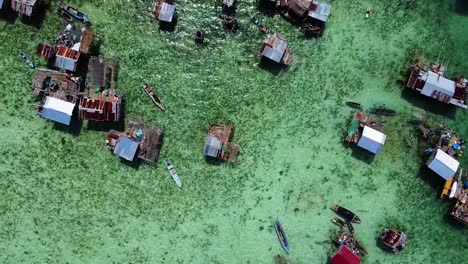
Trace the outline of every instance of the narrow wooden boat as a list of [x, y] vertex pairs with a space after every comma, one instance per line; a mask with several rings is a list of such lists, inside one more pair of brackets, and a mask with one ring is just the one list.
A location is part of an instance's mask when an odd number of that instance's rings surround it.
[[274, 223], [274, 226], [279, 240], [284, 250], [289, 254], [289, 247], [287, 238], [281, 225], [279, 221], [277, 219]]
[[361, 109], [362, 107], [360, 103], [349, 101], [347, 101], [346, 104], [347, 106], [357, 109]]
[[391, 116], [395, 116], [397, 111], [389, 109], [384, 106], [378, 106], [380, 107], [371, 108], [370, 111], [373, 114], [380, 115]]
[[331, 220], [334, 224], [339, 226], [341, 227], [345, 227], [346, 225], [345, 221], [344, 221], [339, 218], [335, 218]]
[[144, 84], [143, 87], [143, 88], [146, 93], [151, 99], [157, 107], [163, 111], [165, 110], [165, 108], [160, 100], [154, 93], [151, 88], [148, 84]]
[[267, 30], [265, 26], [258, 21], [260, 20], [256, 19], [253, 15], [251, 18], [252, 24], [253, 22], [255, 26], [256, 25], [259, 30], [263, 33], [266, 33]]
[[362, 254], [364, 255], [368, 255], [368, 252], [367, 251], [361, 244], [358, 240], [355, 240], [356, 244], [355, 245], [356, 249]]
[[25, 52], [24, 54], [21, 50], [20, 52], [20, 55], [25, 62], [30, 68], [34, 68], [34, 65], [25, 54]]
[[66, 20], [71, 21], [72, 19], [73, 18], [85, 24], [91, 23], [88, 17], [77, 9], [69, 5], [62, 2], [61, 2], [58, 10], [59, 14], [63, 16]]
[[354, 228], [351, 222], [347, 220], [346, 221], [346, 225], [348, 229], [350, 232], [350, 233], [354, 234]]
[[164, 161], [172, 177], [176, 184], [179, 188], [182, 188], [182, 183], [180, 178], [172, 163], [169, 159], [167, 159]]
[[334, 203], [331, 207], [331, 209], [337, 213], [337, 215], [350, 222], [357, 223], [361, 223], [361, 219], [355, 214], [349, 210], [345, 208], [335, 204]]

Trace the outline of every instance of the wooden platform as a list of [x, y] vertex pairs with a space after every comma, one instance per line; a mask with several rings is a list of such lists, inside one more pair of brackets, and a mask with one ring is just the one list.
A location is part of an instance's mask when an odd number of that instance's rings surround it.
[[91, 57], [89, 61], [88, 68], [88, 88], [101, 88], [103, 87], [107, 89], [115, 89], [116, 71], [116, 62], [111, 59], [107, 59], [96, 57]]
[[140, 142], [139, 150], [137, 156], [142, 159], [151, 162], [155, 161], [159, 154], [162, 143], [161, 141], [161, 137], [163, 133], [163, 128], [159, 126], [151, 126], [147, 125], [142, 122], [134, 120], [130, 120], [128, 124], [127, 128], [125, 132], [125, 135], [132, 137], [138, 129], [142, 129], [143, 133], [143, 138]]
[[[63, 73], [57, 71], [46, 69], [41, 68], [37, 69], [33, 80], [32, 89], [32, 94], [37, 96], [42, 93], [45, 95], [50, 96], [70, 102], [74, 103], [77, 101], [79, 94], [79, 86], [75, 83], [67, 78]], [[47, 87], [47, 82], [49, 84]], [[51, 90], [51, 85], [53, 87]]]

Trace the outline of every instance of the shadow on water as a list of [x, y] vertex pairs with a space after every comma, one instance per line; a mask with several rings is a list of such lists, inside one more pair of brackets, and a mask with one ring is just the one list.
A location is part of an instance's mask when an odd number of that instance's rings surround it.
[[72, 135], [76, 137], [78, 137], [80, 134], [83, 123], [82, 121], [78, 119], [78, 115], [74, 113], [72, 116], [71, 122], [69, 126], [60, 123], [54, 122], [53, 128], [60, 131], [71, 134]]
[[177, 14], [174, 14], [173, 18], [171, 22], [159, 21], [159, 30], [162, 31], [170, 32], [174, 32], [176, 27], [178, 18]]
[[435, 115], [440, 115], [446, 118], [453, 120], [455, 119], [456, 110], [456, 106], [450, 104], [446, 104], [433, 99], [423, 95], [416, 91], [406, 88], [402, 90], [402, 97], [413, 105]]
[[421, 179], [425, 182], [431, 186], [431, 188], [437, 191], [437, 194], [443, 187], [445, 183], [445, 180], [430, 169], [424, 163], [420, 168], [417, 174], [417, 177]]
[[36, 8], [33, 13], [31, 17], [26, 16], [22, 16], [21, 20], [24, 24], [40, 29], [42, 26], [45, 18], [46, 12], [49, 7], [49, 5], [44, 2], [41, 2]]
[[365, 163], [369, 165], [371, 165], [374, 160], [376, 155], [356, 145], [352, 147], [353, 148], [351, 156], [356, 159]]
[[206, 163], [211, 164], [209, 165], [219, 166], [223, 164], [224, 163], [222, 159], [219, 159], [205, 156], [205, 159]]
[[133, 161], [129, 161], [119, 157], [117, 158], [120, 158], [122, 164], [124, 164], [129, 167], [134, 168], [132, 169], [138, 170], [138, 169], [143, 162], [143, 160], [142, 160], [136, 156], [135, 157]]
[[468, 16], [468, 0], [456, 0], [455, 8], [455, 12], [461, 15]]
[[4, 1], [3, 3], [3, 7], [0, 7], [0, 19], [5, 21], [10, 24], [14, 24], [17, 18], [18, 18], [18, 14], [11, 9], [7, 3], [8, 1]]
[[269, 17], [273, 17], [276, 13], [276, 1], [266, 0], [257, 0], [257, 7], [259, 11], [260, 12], [264, 15]]
[[281, 72], [287, 68], [288, 67], [284, 65], [276, 62], [262, 56], [259, 65], [259, 67], [263, 69], [264, 70], [268, 71], [274, 75], [278, 75]]

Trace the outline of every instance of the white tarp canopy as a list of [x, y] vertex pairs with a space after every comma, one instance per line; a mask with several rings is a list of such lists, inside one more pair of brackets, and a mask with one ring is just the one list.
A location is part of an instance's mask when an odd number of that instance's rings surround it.
[[53, 97], [47, 96], [44, 104], [43, 109], [41, 116], [44, 118], [67, 125], [71, 124], [70, 123], [72, 114], [75, 107], [75, 104], [65, 101]]
[[455, 82], [441, 76], [431, 71], [428, 71], [428, 75], [426, 81], [422, 90], [421, 93], [427, 96], [432, 96], [434, 91], [440, 92], [451, 97], [454, 95], [455, 89]]
[[436, 153], [432, 155], [430, 159], [426, 162], [428, 167], [439, 175], [446, 180], [447, 180], [455, 174], [458, 169], [459, 165], [459, 162], [446, 153], [440, 149], [437, 149]]
[[379, 154], [382, 150], [386, 140], [386, 135], [374, 129], [367, 126], [365, 126], [361, 137], [358, 142], [358, 146], [359, 146], [375, 154]]

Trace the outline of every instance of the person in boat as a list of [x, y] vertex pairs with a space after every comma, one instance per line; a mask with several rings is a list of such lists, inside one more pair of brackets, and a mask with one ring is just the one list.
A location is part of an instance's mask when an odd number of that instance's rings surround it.
[[369, 6], [366, 11], [365, 16], [366, 18], [370, 16], [370, 12], [371, 8]]

